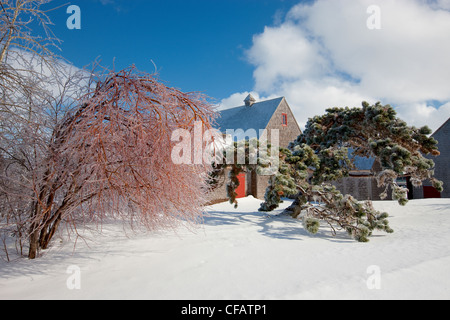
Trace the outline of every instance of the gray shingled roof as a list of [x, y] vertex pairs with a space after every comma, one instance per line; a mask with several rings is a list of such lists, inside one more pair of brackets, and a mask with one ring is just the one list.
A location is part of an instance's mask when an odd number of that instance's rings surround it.
[[225, 133], [229, 129], [236, 130], [241, 129], [245, 131], [252, 129], [258, 131], [266, 128], [274, 113], [284, 98], [282, 97], [274, 99], [255, 103], [251, 107], [243, 106], [220, 111], [220, 116], [216, 121], [217, 123], [216, 128]]
[[366, 170], [368, 171], [372, 170], [373, 167], [375, 162], [375, 158], [368, 158], [356, 156], [356, 157], [353, 158], [354, 163], [357, 170]]
[[354, 150], [353, 148], [349, 148], [349, 150], [348, 155], [350, 159], [352, 159], [354, 164], [356, 168], [356, 170], [370, 171], [373, 167], [376, 159], [375, 157], [371, 157], [367, 158], [368, 157], [354, 156], [353, 154]]
[[450, 122], [450, 118], [448, 118], [447, 121], [446, 121], [432, 134], [432, 138], [433, 137], [442, 129]]

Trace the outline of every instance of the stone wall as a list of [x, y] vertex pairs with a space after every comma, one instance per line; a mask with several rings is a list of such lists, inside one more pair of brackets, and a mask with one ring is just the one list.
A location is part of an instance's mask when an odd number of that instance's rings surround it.
[[[301, 130], [290, 108], [285, 99], [283, 99], [278, 108], [274, 113], [271, 119], [268, 124], [267, 128], [269, 131], [273, 129], [279, 129], [280, 147], [288, 147], [289, 143], [293, 141], [301, 134]], [[287, 126], [282, 126], [282, 115], [283, 113], [287, 115]]]
[[369, 200], [380, 200], [379, 195], [382, 191], [378, 188], [374, 176], [349, 176], [351, 177], [346, 177], [337, 181], [333, 182], [337, 189], [343, 194], [350, 194], [355, 198], [360, 201]]
[[218, 184], [217, 188], [213, 190], [208, 194], [207, 199], [210, 204], [213, 204], [228, 201], [227, 194], [226, 186], [228, 182], [229, 176], [229, 169], [225, 169], [224, 174], [219, 176], [218, 179]]

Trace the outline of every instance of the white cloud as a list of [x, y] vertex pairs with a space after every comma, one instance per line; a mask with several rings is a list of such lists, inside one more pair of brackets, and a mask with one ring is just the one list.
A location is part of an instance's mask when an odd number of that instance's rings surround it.
[[348, 107], [361, 106], [362, 101], [367, 101], [371, 103], [377, 102], [375, 100], [362, 95], [355, 90], [354, 86], [348, 83], [341, 83], [333, 79], [326, 78], [318, 81], [301, 80], [284, 84], [280, 91], [280, 95], [285, 96], [300, 125], [303, 129], [308, 119], [316, 115], [323, 114], [327, 108], [334, 107]]
[[258, 101], [261, 101], [273, 99], [279, 97], [278, 95], [272, 95], [263, 97], [259, 95], [259, 93], [254, 91], [250, 92], [245, 92], [232, 94], [230, 97], [223, 99], [220, 102], [217, 106], [218, 109], [221, 110], [227, 109], [235, 107], [243, 106], [245, 98], [250, 94]]
[[439, 9], [450, 10], [450, 0], [436, 0], [430, 4], [434, 7]]
[[400, 118], [408, 120], [408, 124], [418, 127], [422, 126], [426, 124], [434, 131], [438, 129], [450, 116], [450, 101], [438, 108], [431, 106], [426, 103], [418, 103], [405, 105], [401, 105], [397, 106], [396, 110]]
[[[283, 22], [278, 25], [265, 28], [263, 33], [254, 36], [253, 45], [247, 52], [248, 61], [254, 65], [254, 90], [262, 96], [286, 96], [299, 122], [303, 125], [312, 115], [322, 113], [326, 108], [336, 106], [359, 106], [363, 100], [373, 103], [377, 101], [396, 106], [399, 114], [409, 123], [417, 126], [426, 124], [435, 129], [449, 117], [450, 85], [450, 21], [450, 0], [429, 1], [425, 0], [317, 0], [311, 4], [300, 4], [292, 8]], [[381, 30], [370, 30], [367, 26], [368, 15], [367, 8], [372, 5], [380, 6]], [[427, 101], [442, 101], [442, 107], [431, 106]]]
[[[14, 70], [13, 74], [17, 73], [24, 81], [26, 78], [26, 86], [32, 86], [35, 91], [33, 97], [35, 100], [36, 105], [40, 105], [48, 111], [48, 107], [55, 107], [56, 104], [62, 103], [64, 108], [68, 110], [74, 105], [80, 103], [76, 100], [88, 92], [91, 75], [87, 70], [80, 69], [64, 61], [54, 57], [43, 58], [30, 52], [15, 48], [13, 48], [9, 51], [6, 63]], [[18, 88], [22, 88], [22, 84], [16, 85], [20, 82], [11, 82], [17, 86], [16, 91], [10, 98], [19, 100], [28, 98]]]
[[253, 42], [253, 46], [247, 53], [249, 61], [257, 67], [254, 73], [256, 83], [255, 90], [267, 91], [271, 90], [275, 84], [302, 78], [316, 78], [324, 74], [327, 67], [326, 60], [317, 52], [321, 49], [307, 39], [307, 35], [303, 30], [293, 23], [288, 22], [276, 27], [266, 27], [264, 33], [254, 36]]
[[[425, 5], [409, 0], [378, 0], [381, 11], [381, 30], [369, 30], [366, 25], [367, 14], [366, 9], [374, 1], [351, 1], [347, 0], [337, 1], [324, 0], [317, 2], [318, 6], [309, 8], [310, 13], [304, 25], [312, 30], [314, 34], [322, 39], [323, 44], [330, 53], [330, 57], [337, 68], [360, 80], [360, 88], [362, 92], [371, 94], [381, 98], [396, 102], [414, 102], [420, 100], [439, 100], [450, 99], [450, 92], [447, 85], [450, 81], [450, 58], [450, 43], [447, 38], [450, 33], [450, 12], [436, 11]], [[339, 5], [344, 8], [339, 11]]]

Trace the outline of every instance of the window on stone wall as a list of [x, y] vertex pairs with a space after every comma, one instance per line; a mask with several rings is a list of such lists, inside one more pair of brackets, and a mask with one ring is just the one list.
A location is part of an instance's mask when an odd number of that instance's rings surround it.
[[288, 126], [288, 123], [287, 114], [283, 113], [282, 116], [282, 125], [284, 126]]

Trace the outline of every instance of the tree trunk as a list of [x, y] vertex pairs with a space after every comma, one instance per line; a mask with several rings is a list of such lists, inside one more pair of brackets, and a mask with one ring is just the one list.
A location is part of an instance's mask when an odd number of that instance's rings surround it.
[[36, 259], [37, 257], [39, 246], [39, 232], [40, 231], [36, 230], [30, 235], [29, 247], [29, 251], [28, 258], [31, 260]]
[[62, 215], [61, 213], [56, 216], [56, 217], [55, 221], [44, 228], [41, 232], [39, 243], [41, 249], [48, 249], [48, 247], [52, 239], [58, 228], [60, 223], [62, 220]]
[[[44, 216], [40, 220], [33, 223], [30, 232], [30, 244], [29, 259], [35, 259], [39, 250], [43, 249], [43, 250], [47, 249], [61, 222], [62, 222], [63, 216], [66, 211], [71, 204], [69, 200], [72, 194], [68, 191], [63, 201], [55, 211], [54, 205], [55, 192], [53, 188], [49, 193], [48, 198], [46, 212]], [[40, 209], [42, 211], [41, 205], [36, 204], [33, 209], [34, 211], [32, 217], [37, 217]], [[53, 207], [53, 211], [49, 209]]]
[[[30, 215], [31, 225], [29, 228], [29, 250], [28, 257], [30, 260], [35, 259], [37, 258], [39, 247], [39, 236], [40, 232], [39, 221], [36, 221], [37, 218], [41, 210], [41, 206], [38, 201], [34, 201], [36, 202], [31, 206], [31, 213]], [[42, 198], [43, 191], [42, 191], [40, 195]]]
[[31, 261], [36, 258], [40, 249], [48, 249], [48, 247], [60, 224], [62, 220], [62, 215], [60, 212], [55, 218], [53, 223], [48, 223], [42, 228], [38, 228], [31, 232], [30, 236], [29, 245], [29, 252], [28, 257]]
[[297, 219], [299, 215], [300, 215], [302, 210], [301, 206], [301, 202], [299, 199], [303, 194], [301, 191], [295, 198], [294, 202], [287, 208], [284, 211], [285, 214], [289, 214], [290, 215], [295, 219]]

